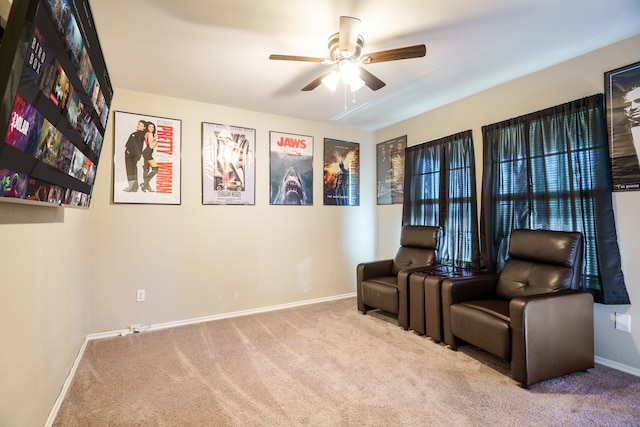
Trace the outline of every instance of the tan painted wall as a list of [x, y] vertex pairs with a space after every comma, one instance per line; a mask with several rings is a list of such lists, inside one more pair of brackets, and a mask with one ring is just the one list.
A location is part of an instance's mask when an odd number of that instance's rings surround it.
[[66, 379], [88, 331], [88, 285], [90, 281], [89, 224], [89, 210], [38, 207], [2, 202], [0, 206], [0, 233], [3, 251], [0, 260], [0, 325], [0, 426], [36, 426], [43, 425]]
[[[362, 171], [361, 204], [357, 207], [323, 206], [322, 180], [323, 162], [323, 141], [325, 137], [361, 143], [361, 161], [365, 166], [373, 162], [373, 133], [336, 126], [292, 119], [122, 90], [117, 90], [112, 110], [182, 119], [182, 202], [180, 206], [111, 204], [111, 165], [101, 163], [91, 209], [91, 235], [92, 279], [90, 283], [90, 331], [118, 330], [132, 323], [156, 324], [355, 292], [355, 264], [374, 256], [375, 199], [371, 182], [374, 173], [369, 166]], [[201, 154], [201, 125], [202, 121], [256, 128], [256, 206], [202, 205]], [[314, 136], [314, 206], [270, 206], [269, 201], [269, 130]], [[112, 155], [113, 128], [109, 126], [101, 158], [110, 159]], [[136, 289], [146, 289], [146, 303], [135, 303]]]
[[8, 22], [7, 21], [11, 6], [12, 1], [11, 3], [9, 0], [0, 0], [0, 22], [4, 23]]

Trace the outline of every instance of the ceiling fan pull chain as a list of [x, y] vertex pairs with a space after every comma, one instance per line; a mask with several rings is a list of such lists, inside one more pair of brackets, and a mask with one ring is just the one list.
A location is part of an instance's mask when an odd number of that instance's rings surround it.
[[346, 111], [348, 107], [347, 106], [346, 96], [347, 94], [347, 84], [345, 83], [343, 83], [344, 95], [344, 110]]

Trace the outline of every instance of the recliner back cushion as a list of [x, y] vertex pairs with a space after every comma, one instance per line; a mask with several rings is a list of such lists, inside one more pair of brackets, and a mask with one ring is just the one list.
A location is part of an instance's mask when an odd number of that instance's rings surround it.
[[436, 247], [438, 235], [440, 228], [435, 226], [403, 226], [401, 233], [401, 240], [400, 245], [403, 246], [431, 249], [435, 249]]
[[394, 259], [392, 271], [395, 276], [401, 270], [417, 266], [431, 266], [435, 261], [437, 240], [440, 228], [436, 226], [403, 226], [401, 233], [401, 245]]
[[564, 232], [545, 230], [537, 230], [520, 229], [512, 231], [509, 251], [509, 258], [500, 274], [496, 290], [496, 295], [501, 298], [508, 299], [518, 296], [553, 292], [559, 290], [579, 287], [579, 281], [582, 265], [583, 249], [582, 234], [577, 232]]
[[509, 254], [510, 258], [518, 258], [541, 263], [562, 265], [568, 267], [572, 267], [582, 255], [582, 237], [581, 233], [575, 232], [564, 232], [545, 230], [516, 229], [512, 231], [509, 249]]
[[553, 292], [562, 289], [570, 288], [573, 279], [574, 273], [572, 268], [563, 266], [546, 264], [517, 259], [509, 259], [506, 263], [499, 277], [496, 289], [496, 294], [499, 298], [506, 299], [511, 299], [515, 297], [529, 295]]
[[417, 266], [429, 266], [433, 264], [435, 260], [435, 249], [428, 249], [412, 247], [400, 247], [394, 259], [392, 271], [395, 276], [401, 270]]

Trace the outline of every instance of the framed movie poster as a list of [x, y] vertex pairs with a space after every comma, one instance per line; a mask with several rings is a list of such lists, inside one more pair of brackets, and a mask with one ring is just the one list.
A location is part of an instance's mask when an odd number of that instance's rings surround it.
[[612, 181], [613, 191], [621, 191], [640, 190], [640, 61], [605, 73], [605, 86], [606, 112], [609, 135]]
[[323, 205], [359, 206], [359, 143], [342, 141], [325, 138], [324, 141], [323, 201]]
[[181, 120], [114, 111], [114, 156], [113, 199], [114, 203], [169, 204], [181, 204]]
[[402, 204], [403, 202], [405, 149], [407, 144], [407, 135], [377, 144], [377, 205]]
[[270, 131], [270, 205], [313, 205], [313, 137]]
[[255, 129], [203, 122], [202, 133], [202, 140], [203, 204], [242, 205], [255, 205]]

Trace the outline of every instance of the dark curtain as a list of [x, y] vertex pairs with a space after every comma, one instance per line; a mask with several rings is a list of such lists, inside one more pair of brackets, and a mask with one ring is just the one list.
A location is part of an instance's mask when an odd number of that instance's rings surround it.
[[407, 148], [405, 154], [405, 183], [403, 209], [403, 225], [438, 225], [442, 230], [437, 255], [439, 264], [468, 268], [479, 268], [479, 250], [477, 220], [477, 206], [472, 131], [466, 131], [461, 133]]
[[593, 294], [597, 302], [608, 304], [630, 304], [622, 272], [613, 211], [610, 166], [603, 95], [599, 94], [502, 122], [483, 127], [483, 169], [481, 227], [481, 246], [489, 271], [500, 271], [507, 256], [511, 231], [516, 228], [533, 228], [583, 232], [585, 239], [585, 252], [582, 287]]

